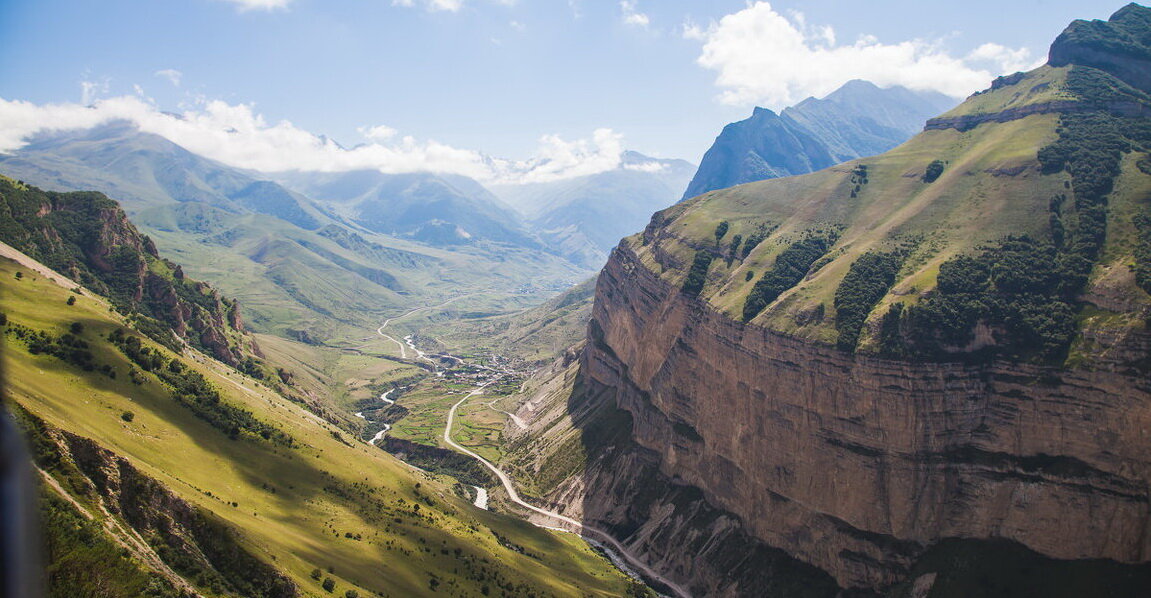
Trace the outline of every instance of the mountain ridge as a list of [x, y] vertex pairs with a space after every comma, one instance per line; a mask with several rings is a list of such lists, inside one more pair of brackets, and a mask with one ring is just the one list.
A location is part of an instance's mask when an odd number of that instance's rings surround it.
[[682, 199], [687, 199], [706, 192], [760, 180], [813, 172], [850, 159], [881, 153], [905, 141], [921, 129], [924, 121], [956, 102], [940, 94], [913, 92], [901, 87], [882, 89], [869, 82], [853, 79], [822, 99], [809, 98], [778, 113], [757, 106], [749, 118], [726, 126], [705, 155]]
[[[530, 428], [536, 414], [566, 407], [566, 419], [546, 414], [540, 437], [509, 458], [564, 480], [546, 494], [552, 504], [565, 504], [592, 524], [615, 530], [650, 562], [698, 594], [759, 595], [767, 591], [757, 572], [771, 569], [779, 595], [1078, 595], [1097, 592], [1140, 597], [1151, 572], [1147, 525], [1151, 468], [1141, 430], [1151, 419], [1150, 359], [1151, 179], [1151, 127], [1145, 111], [1110, 110], [1112, 100], [1151, 106], [1151, 99], [1121, 79], [1123, 57], [1110, 72], [1074, 62], [1004, 78], [940, 117], [939, 122], [892, 150], [811, 173], [710, 191], [655, 214], [646, 230], [618, 245], [598, 279], [591, 321], [575, 374], [567, 369], [543, 394], [526, 396], [518, 414]], [[1151, 23], [1151, 9], [1130, 6], [1117, 13], [1123, 23]], [[739, 559], [717, 548], [741, 534]]]

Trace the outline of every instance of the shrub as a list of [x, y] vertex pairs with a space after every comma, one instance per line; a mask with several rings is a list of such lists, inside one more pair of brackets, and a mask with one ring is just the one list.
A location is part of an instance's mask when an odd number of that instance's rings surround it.
[[721, 239], [725, 236], [729, 229], [730, 225], [728, 221], [723, 221], [717, 225], [714, 234], [716, 241], [716, 245], [718, 245]]
[[931, 183], [938, 179], [939, 176], [944, 172], [945, 166], [944, 162], [938, 160], [934, 160], [928, 165], [922, 178], [923, 181], [927, 183]]
[[702, 290], [706, 280], [706, 276], [711, 263], [714, 257], [711, 252], [704, 250], [698, 250], [695, 255], [693, 263], [685, 280], [682, 286], [682, 291], [686, 294], [693, 296], [698, 296]]
[[132, 422], [134, 419], [134, 413], [130, 411], [124, 411], [120, 416], [123, 421], [128, 422]]
[[743, 312], [744, 321], [749, 321], [755, 317], [783, 293], [803, 280], [814, 263], [826, 254], [835, 241], [837, 235], [833, 233], [828, 235], [810, 235], [792, 244], [778, 255], [773, 266], [754, 286], [745, 301]]
[[67, 305], [71, 306], [75, 304], [76, 300], [76, 296], [72, 295], [68, 297], [67, 301]]
[[836, 327], [839, 334], [837, 341], [838, 348], [845, 351], [854, 351], [866, 318], [895, 282], [895, 277], [901, 265], [901, 261], [898, 256], [892, 253], [876, 253], [868, 252], [854, 262], [836, 290], [834, 301], [836, 312]]
[[336, 585], [335, 581], [330, 577], [326, 577], [322, 583], [322, 588], [329, 593], [333, 591]]

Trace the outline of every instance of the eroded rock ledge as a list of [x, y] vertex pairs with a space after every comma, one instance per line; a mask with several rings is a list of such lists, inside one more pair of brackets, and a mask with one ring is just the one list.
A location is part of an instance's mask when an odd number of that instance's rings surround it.
[[[1040, 103], [1008, 109], [997, 112], [949, 117], [938, 117], [930, 119], [926, 122], [924, 130], [956, 129], [962, 132], [970, 130], [981, 124], [992, 122], [1002, 123], [1020, 119], [1037, 114], [1086, 112], [1098, 110], [1099, 106], [1079, 101], [1066, 100]], [[1128, 117], [1144, 117], [1151, 116], [1151, 110], [1146, 105], [1133, 101], [1129, 102], [1113, 102], [1106, 105], [1105, 109], [1116, 115]]]
[[[917, 364], [844, 354], [835, 349], [735, 322], [699, 300], [685, 296], [645, 268], [625, 242], [615, 252], [599, 279], [590, 337], [582, 361], [588, 387], [604, 389], [631, 420], [632, 455], [646, 455], [664, 482], [697, 489], [702, 500], [754, 541], [828, 572], [842, 588], [884, 588], [904, 578], [922, 551], [945, 538], [1006, 539], [1054, 559], [1111, 559], [1124, 563], [1143, 563], [1151, 559], [1151, 382], [1116, 365], [1069, 371], [1007, 363], [983, 365]], [[585, 516], [619, 525], [628, 520], [628, 496], [617, 479], [591, 465], [584, 483]], [[698, 566], [659, 550], [651, 531], [672, 524], [641, 522], [632, 513], [631, 543], [649, 546], [653, 562], [700, 588], [718, 589]], [[662, 539], [689, 537], [687, 527]], [[630, 475], [619, 460], [617, 476]]]

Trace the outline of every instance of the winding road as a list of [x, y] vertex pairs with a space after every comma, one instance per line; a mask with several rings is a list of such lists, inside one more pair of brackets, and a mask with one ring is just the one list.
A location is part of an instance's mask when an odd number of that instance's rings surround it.
[[[474, 389], [454, 404], [448, 412], [443, 438], [448, 445], [478, 461], [494, 473], [501, 483], [508, 495], [510, 501], [537, 514], [541, 515], [557, 523], [555, 527], [537, 524], [538, 526], [577, 534], [606, 546], [619, 555], [626, 564], [638, 571], [642, 576], [661, 584], [670, 590], [679, 598], [691, 598], [690, 594], [681, 586], [659, 574], [626, 549], [622, 544], [605, 531], [588, 525], [559, 513], [541, 508], [524, 501], [519, 495], [511, 478], [491, 462], [467, 448], [455, 442], [451, 437], [451, 433], [458, 408], [469, 399], [483, 393], [485, 388], [501, 379], [503, 375], [497, 375]], [[419, 308], [387, 320], [376, 330], [378, 334], [395, 342], [401, 348], [401, 358], [407, 358], [404, 344], [383, 332], [391, 322], [417, 312], [436, 308], [463, 297], [461, 296], [450, 300], [438, 306]], [[406, 340], [422, 359], [428, 359], [424, 353], [416, 349], [409, 336]]]
[[451, 433], [457, 409], [470, 398], [482, 394], [485, 388], [501, 378], [496, 377], [481, 385], [455, 403], [449, 411], [443, 437], [444, 441], [457, 450], [475, 459], [492, 471], [501, 482], [511, 501], [520, 506], [560, 523], [553, 528], [590, 537], [609, 546], [625, 560], [627, 564], [640, 572], [643, 576], [656, 581], [668, 588], [680, 598], [690, 598], [690, 594], [677, 584], [663, 577], [625, 549], [616, 539], [603, 530], [586, 525], [565, 515], [537, 507], [521, 499], [510, 477], [489, 461], [465, 447], [455, 442], [451, 437]]

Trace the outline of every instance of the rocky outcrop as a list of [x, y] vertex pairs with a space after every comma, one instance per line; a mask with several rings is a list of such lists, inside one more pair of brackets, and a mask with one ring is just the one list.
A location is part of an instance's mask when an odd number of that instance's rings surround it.
[[138, 231], [117, 203], [97, 192], [54, 193], [47, 192], [0, 177], [0, 239], [51, 268], [107, 297], [124, 313], [136, 313], [158, 321], [172, 333], [231, 365], [237, 365], [249, 354], [259, 355], [259, 349], [251, 338], [243, 335], [244, 328], [235, 302], [221, 296], [209, 285], [185, 277], [180, 267], [162, 258], [152, 240]]
[[[1070, 100], [1068, 101], [1056, 101], [1039, 103], [987, 113], [933, 118], [927, 121], [924, 130], [956, 129], [960, 131], [967, 131], [985, 123], [1004, 123], [1039, 114], [1064, 114], [1097, 111], [1099, 107], [1092, 104]], [[1151, 110], [1143, 103], [1131, 101], [1129, 102], [1113, 102], [1106, 105], [1105, 109], [1115, 115], [1127, 117], [1151, 117]]]
[[[1089, 369], [1067, 370], [1000, 362], [983, 365], [908, 363], [850, 354], [734, 321], [697, 299], [685, 296], [642, 265], [626, 242], [617, 248], [600, 278], [582, 367], [589, 388], [610, 389], [611, 401], [631, 419], [629, 442], [666, 484], [698, 489], [699, 504], [713, 509], [710, 519], [735, 521], [748, 539], [829, 573], [842, 588], [881, 589], [903, 580], [924, 550], [947, 538], [1006, 539], [1056, 559], [1110, 559], [1127, 564], [1151, 561], [1151, 382], [1130, 362], [1147, 344], [1147, 333], [1130, 333], [1115, 341], [1112, 363]], [[629, 462], [612, 458], [617, 474], [589, 472], [582, 481], [583, 516], [614, 527], [675, 578], [721, 595], [723, 568], [689, 563], [694, 554], [660, 554], [660, 542], [718, 535], [711, 526], [666, 517], [676, 510], [667, 505], [628, 515], [635, 497], [620, 489]], [[683, 491], [663, 500], [683, 505]]]
[[37, 437], [38, 461], [49, 461], [59, 470], [68, 471], [71, 465], [81, 477], [72, 477], [69, 485], [103, 510], [122, 521], [125, 526], [117, 527], [134, 536], [126, 539], [125, 546], [140, 541], [147, 542], [149, 554], [158, 555], [163, 567], [218, 593], [271, 598], [294, 598], [299, 590], [289, 578], [272, 566], [258, 559], [242, 546], [231, 528], [180, 497], [154, 479], [142, 473], [126, 459], [100, 446], [92, 440], [53, 428], [35, 418], [30, 429]]
[[1109, 72], [1130, 85], [1145, 92], [1151, 92], [1151, 15], [1147, 9], [1133, 3], [1119, 10], [1106, 21], [1097, 20], [1091, 21], [1077, 20], [1070, 24], [1055, 40], [1049, 50], [1049, 64], [1056, 66], [1075, 64], [1093, 67]]

